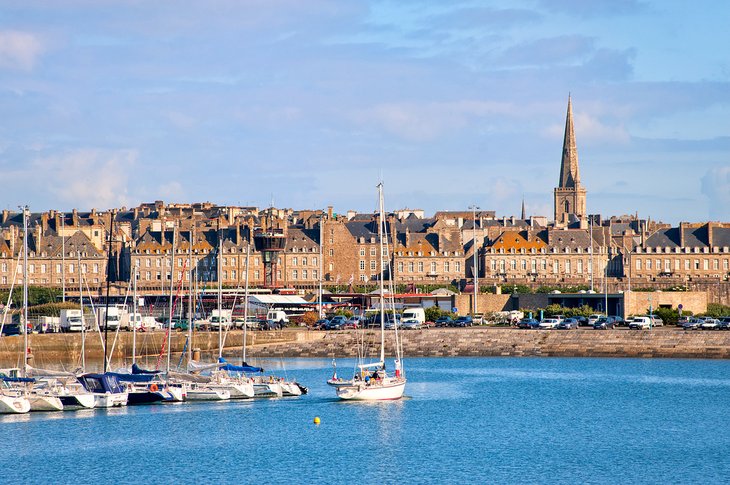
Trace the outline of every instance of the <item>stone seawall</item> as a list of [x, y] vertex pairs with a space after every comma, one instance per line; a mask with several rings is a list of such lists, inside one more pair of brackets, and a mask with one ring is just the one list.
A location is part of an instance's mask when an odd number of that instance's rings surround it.
[[[600, 331], [585, 329], [566, 331], [519, 330], [511, 328], [474, 327], [463, 329], [449, 328], [402, 332], [404, 354], [408, 357], [493, 356], [627, 357], [730, 359], [730, 332], [718, 331], [685, 331], [675, 328], [660, 328], [649, 331], [634, 331], [623, 329]], [[363, 334], [358, 331], [310, 331], [302, 329], [287, 329], [283, 331], [260, 331], [248, 333], [249, 356], [254, 357], [356, 357]], [[31, 335], [30, 346], [36, 365], [78, 361], [81, 349], [80, 334]], [[17, 336], [0, 338], [0, 366], [16, 366], [21, 359], [23, 339]], [[137, 335], [137, 356], [154, 356], [159, 354], [165, 336], [162, 331]], [[193, 348], [199, 348], [203, 353], [218, 350], [218, 334], [214, 332], [197, 332], [194, 338]], [[113, 359], [127, 359], [131, 358], [132, 334], [120, 333], [114, 349]], [[104, 352], [98, 334], [89, 334], [86, 341], [86, 360], [100, 359]], [[237, 330], [226, 335], [224, 355], [239, 355], [243, 334]], [[369, 330], [364, 333], [369, 355], [376, 355], [380, 332]], [[186, 334], [172, 333], [172, 353], [180, 353], [185, 346]], [[392, 354], [393, 335], [390, 331], [386, 339], [386, 353]]]
[[[464, 329], [434, 329], [402, 332], [404, 356], [413, 357], [488, 356], [551, 356], [574, 357], [644, 357], [730, 359], [730, 332], [710, 331], [687, 332], [674, 328], [662, 328], [649, 331], [632, 331], [625, 329], [602, 331], [583, 329], [567, 331], [520, 330], [509, 328], [492, 328], [477, 327]], [[357, 357], [359, 331], [342, 331], [338, 332], [309, 332], [297, 342], [263, 344], [251, 350], [256, 356], [279, 357]], [[377, 332], [368, 331], [365, 335], [370, 355], [374, 355], [379, 336]], [[392, 353], [392, 335], [388, 335], [386, 346], [388, 354]]]

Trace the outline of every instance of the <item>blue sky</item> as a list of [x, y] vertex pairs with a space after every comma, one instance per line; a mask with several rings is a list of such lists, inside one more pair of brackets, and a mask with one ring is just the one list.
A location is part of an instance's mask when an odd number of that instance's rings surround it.
[[633, 213], [667, 222], [717, 220], [730, 221], [730, 32], [730, 4], [722, 1], [558, 0], [464, 1], [223, 0], [193, 1], [96, 0], [0, 1], [0, 105], [5, 121], [0, 126], [0, 161], [3, 209], [27, 203], [33, 210], [131, 206], [155, 200], [267, 206], [272, 202], [281, 207], [369, 211], [376, 207], [375, 185], [383, 175], [388, 209], [462, 210], [474, 203], [501, 216], [518, 215], [523, 196], [529, 214], [552, 216], [552, 189], [557, 185], [568, 92], [572, 95], [582, 183], [588, 190], [588, 212], [610, 215]]

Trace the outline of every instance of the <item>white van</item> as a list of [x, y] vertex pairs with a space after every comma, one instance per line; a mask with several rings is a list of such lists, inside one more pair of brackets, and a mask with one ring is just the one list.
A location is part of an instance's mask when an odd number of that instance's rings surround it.
[[425, 323], [426, 320], [425, 315], [425, 310], [420, 307], [415, 307], [413, 308], [408, 308], [403, 311], [402, 316], [402, 321], [409, 320], [417, 320], [421, 324]]
[[285, 325], [289, 325], [289, 320], [287, 314], [282, 310], [272, 309], [268, 311], [266, 319]]

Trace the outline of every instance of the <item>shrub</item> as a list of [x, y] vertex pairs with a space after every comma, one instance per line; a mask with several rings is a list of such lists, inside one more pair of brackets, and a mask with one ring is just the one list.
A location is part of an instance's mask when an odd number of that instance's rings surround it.
[[301, 322], [305, 324], [307, 326], [313, 326], [319, 318], [318, 317], [318, 313], [313, 311], [309, 311], [309, 312], [304, 313], [301, 318]]

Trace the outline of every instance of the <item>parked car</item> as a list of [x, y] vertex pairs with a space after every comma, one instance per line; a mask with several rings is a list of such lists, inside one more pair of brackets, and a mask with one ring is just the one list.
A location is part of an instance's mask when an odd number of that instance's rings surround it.
[[658, 316], [656, 315], [651, 315], [650, 318], [652, 319], [653, 325], [654, 326], [663, 326], [664, 324], [663, 320]]
[[336, 316], [329, 320], [325, 327], [326, 330], [338, 330], [343, 329], [347, 321], [344, 317]]
[[443, 316], [441, 317], [440, 317], [436, 320], [435, 325], [437, 327], [443, 327], [452, 326], [452, 322], [453, 322], [452, 318], [448, 316]]
[[348, 325], [347, 328], [359, 328], [362, 324], [362, 317], [358, 316], [352, 316], [347, 320], [346, 324]]
[[688, 322], [691, 317], [687, 316], [680, 316], [677, 321], [676, 325], [680, 327], [681, 327], [686, 323]]
[[628, 324], [622, 317], [618, 316], [611, 316], [613, 317], [615, 326], [628, 326]]
[[730, 316], [719, 317], [720, 323], [720, 330], [726, 330], [730, 329]]
[[318, 319], [314, 324], [314, 328], [316, 329], [325, 330], [327, 325], [330, 321], [327, 319]]
[[452, 322], [452, 326], [458, 327], [462, 327], [473, 326], [473, 322], [472, 317], [467, 315], [468, 316], [461, 316]]
[[605, 315], [597, 314], [593, 314], [588, 317], [587, 324], [589, 326], [593, 326], [596, 322], [599, 319]]
[[636, 316], [638, 317], [633, 317], [629, 325], [629, 329], [645, 329], [647, 330], [652, 328], [652, 323], [649, 317]]
[[539, 329], [556, 329], [560, 322], [558, 319], [554, 318], [546, 318], [541, 321], [538, 326]]
[[598, 330], [613, 329], [615, 326], [615, 321], [613, 317], [601, 317], [594, 323], [593, 328]]
[[423, 324], [417, 319], [407, 319], [402, 322], [401, 326], [403, 329], [410, 330], [414, 330], [421, 329], [423, 328]]
[[557, 319], [559, 323], [560, 322], [562, 321], [566, 318], [565, 315], [553, 315], [551, 318]]
[[579, 324], [578, 320], [575, 318], [566, 318], [566, 319], [560, 322], [556, 328], [559, 329], [577, 329], [577, 328]]
[[702, 330], [716, 330], [720, 329], [720, 322], [718, 319], [712, 318], [705, 318], [703, 322], [699, 325]]
[[523, 329], [535, 329], [539, 328], [539, 326], [540, 322], [536, 319], [532, 318], [523, 318], [517, 323], [517, 327]]
[[687, 322], [682, 325], [683, 330], [696, 330], [700, 328], [700, 326], [703, 322], [703, 321], [697, 318], [691, 317]]
[[588, 324], [588, 318], [584, 316], [577, 316], [572, 318], [574, 318], [577, 320], [578, 324], [578, 326], [587, 326]]
[[274, 320], [272, 319], [266, 319], [264, 324], [261, 328], [265, 330], [279, 330], [283, 328], [284, 328], [285, 324], [283, 322]]

